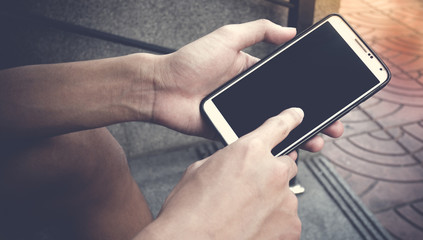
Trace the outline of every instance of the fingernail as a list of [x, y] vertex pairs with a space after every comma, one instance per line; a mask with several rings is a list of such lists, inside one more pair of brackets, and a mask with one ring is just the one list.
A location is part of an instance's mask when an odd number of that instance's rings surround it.
[[296, 34], [297, 30], [295, 27], [283, 27], [287, 30], [290, 31], [294, 31]]
[[300, 108], [295, 107], [291, 108], [291, 109], [301, 116], [303, 119], [304, 115], [304, 111]]

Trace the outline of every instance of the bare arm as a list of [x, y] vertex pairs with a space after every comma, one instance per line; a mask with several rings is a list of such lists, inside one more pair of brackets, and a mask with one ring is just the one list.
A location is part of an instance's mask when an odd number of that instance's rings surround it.
[[[279, 45], [295, 36], [295, 30], [282, 27], [264, 20], [242, 24], [225, 26], [169, 55], [136, 54], [120, 57], [98, 60], [58, 64], [27, 66], [0, 71], [0, 142], [53, 136], [75, 131], [100, 127], [120, 122], [133, 121], [151, 121], [184, 133], [209, 137], [213, 137], [214, 133], [201, 117], [199, 106], [201, 99], [219, 86], [259, 60], [241, 50], [263, 40]], [[322, 149], [323, 139], [316, 137], [303, 146], [307, 149], [315, 151]], [[342, 133], [342, 125], [338, 122], [323, 132], [335, 137]]]
[[[27, 139], [52, 136], [75, 131], [100, 127], [119, 122], [138, 120], [149, 121], [152, 110], [152, 102], [154, 98], [153, 71], [154, 55], [146, 54], [134, 54], [126, 56], [99, 60], [56, 64], [26, 66], [0, 71], [0, 140]], [[141, 78], [142, 84], [139, 84]]]
[[[157, 56], [146, 54], [136, 54], [122, 57], [84, 62], [15, 68], [0, 72], [0, 141], [27, 139], [52, 136], [69, 132], [109, 125], [113, 123], [136, 120], [154, 122], [185, 133], [206, 136], [213, 135], [200, 116], [199, 105], [202, 98], [223, 83], [255, 63], [257, 59], [243, 52], [242, 49], [261, 41], [279, 44], [291, 39], [296, 32], [262, 20], [243, 24], [225, 26], [169, 55]], [[271, 153], [271, 149], [301, 122], [303, 115], [301, 111], [288, 110], [265, 122], [261, 127], [210, 157], [191, 165], [183, 178], [167, 199], [158, 218], [138, 235], [137, 239], [206, 239], [210, 237], [216, 239], [266, 239], [270, 238], [299, 239], [301, 224], [298, 218], [296, 197], [288, 189], [289, 180], [296, 174], [296, 166], [292, 160], [297, 157], [293, 154], [276, 158]], [[304, 147], [314, 151], [321, 150], [324, 141], [318, 137], [309, 141]], [[335, 137], [342, 134], [342, 125], [338, 122], [324, 131], [329, 135]]]

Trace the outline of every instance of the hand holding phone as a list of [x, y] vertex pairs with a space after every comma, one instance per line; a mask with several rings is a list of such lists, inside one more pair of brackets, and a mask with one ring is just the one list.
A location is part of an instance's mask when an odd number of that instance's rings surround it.
[[[217, 239], [268, 239], [276, 237], [280, 239], [299, 239], [301, 232], [301, 225], [297, 210], [298, 202], [294, 194], [288, 187], [288, 182], [297, 174], [297, 167], [292, 157], [284, 156], [276, 158], [269, 151], [302, 121], [302, 112], [294, 109], [289, 109], [268, 120], [254, 131], [244, 136], [230, 146], [219, 151], [211, 156], [192, 164], [166, 200], [163, 206], [155, 224], [148, 225], [150, 229], [159, 226], [158, 232], [162, 232], [163, 224], [167, 224], [164, 228], [172, 232], [166, 231], [169, 235], [162, 238], [194, 239], [210, 238], [201, 234], [213, 233], [213, 237]], [[185, 223], [195, 218], [189, 225]], [[278, 131], [273, 130], [277, 125]]]
[[300, 107], [305, 113], [304, 121], [283, 141], [274, 148], [272, 152], [277, 156], [286, 154], [293, 150], [375, 93], [388, 83], [391, 74], [383, 62], [339, 15], [330, 15], [278, 49], [273, 53], [233, 79], [218, 89], [203, 100], [201, 107], [203, 113], [218, 131], [225, 143], [230, 144], [240, 137], [254, 130], [267, 119], [290, 107]]

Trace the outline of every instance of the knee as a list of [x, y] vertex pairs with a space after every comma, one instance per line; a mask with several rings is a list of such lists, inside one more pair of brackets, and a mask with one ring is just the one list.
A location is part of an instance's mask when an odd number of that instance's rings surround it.
[[89, 202], [105, 201], [117, 193], [123, 194], [128, 188], [132, 187], [133, 181], [129, 168], [125, 154], [122, 148], [112, 136], [107, 129], [103, 128], [79, 133], [71, 134], [60, 140], [58, 149], [67, 147], [71, 153], [69, 156], [65, 156], [62, 160], [67, 162], [58, 170], [66, 173], [66, 181], [67, 187], [65, 196], [69, 195], [73, 196], [71, 200], [85, 204], [90, 204]]
[[[92, 130], [68, 134], [27, 144], [19, 147], [7, 154], [2, 156], [0, 163], [0, 191], [4, 197], [0, 198], [0, 212], [6, 213], [0, 217], [0, 223], [7, 218], [11, 225], [21, 226], [22, 219], [26, 219], [28, 226], [36, 225], [57, 215], [69, 214], [77, 208], [81, 208], [90, 204], [108, 199], [113, 191], [131, 184], [131, 178], [125, 155], [121, 147], [106, 129]], [[42, 221], [37, 220], [42, 216]]]
[[112, 136], [106, 128], [82, 132], [69, 134], [61, 139], [56, 139], [57, 150], [66, 149], [67, 154], [63, 155], [60, 161], [64, 163], [59, 167], [58, 172], [64, 172], [69, 185], [67, 190], [81, 191], [83, 187], [90, 190], [87, 191], [96, 194], [99, 192], [105, 192], [105, 188], [110, 189], [117, 185], [122, 186], [122, 183], [127, 184], [126, 182], [131, 181], [130, 173], [126, 157], [122, 148], [116, 140]]
[[20, 195], [33, 189], [46, 193], [59, 195], [65, 192], [76, 192], [100, 182], [104, 184], [110, 184], [114, 181], [121, 181], [127, 178], [130, 174], [125, 154], [121, 147], [108, 131], [106, 128], [98, 129], [72, 133], [36, 142], [9, 155], [2, 165], [0, 171], [0, 179], [5, 185], [0, 184], [0, 189], [5, 189]]
[[122, 148], [116, 140], [112, 136], [106, 128], [87, 131], [69, 134], [63, 139], [58, 140], [58, 149], [66, 149], [71, 154], [67, 154], [60, 160], [64, 162], [64, 172], [68, 171], [71, 176], [82, 181], [91, 181], [94, 179], [103, 178], [108, 179], [121, 177], [122, 174], [127, 174], [129, 171], [127, 160], [124, 152]]

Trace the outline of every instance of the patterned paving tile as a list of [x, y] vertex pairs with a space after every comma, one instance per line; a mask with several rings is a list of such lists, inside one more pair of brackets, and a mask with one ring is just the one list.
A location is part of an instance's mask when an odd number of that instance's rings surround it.
[[420, 139], [418, 140], [423, 141], [423, 121], [420, 122], [404, 126], [404, 130], [411, 135], [417, 139]]
[[422, 230], [423, 230], [423, 215], [419, 214], [420, 213], [414, 210], [411, 205], [407, 205], [397, 209], [397, 214], [399, 215], [406, 220], [411, 223], [416, 227]]
[[[373, 213], [378, 213], [402, 207], [408, 205], [410, 205], [416, 202], [422, 201], [423, 197], [423, 191], [416, 191], [416, 189], [423, 189], [423, 182], [408, 183], [408, 182], [403, 183], [382, 181], [378, 180], [372, 187], [370, 190], [361, 195], [361, 199]], [[421, 213], [415, 212], [419, 214]]]
[[[401, 164], [395, 165], [381, 164], [369, 161], [360, 156], [356, 156], [345, 151], [337, 143], [328, 143], [326, 148], [330, 150], [324, 150], [323, 154], [338, 167], [356, 174], [373, 179], [390, 182], [397, 182], [401, 183], [414, 182], [423, 182], [423, 175], [422, 173], [423, 169], [420, 163], [403, 165]], [[349, 149], [353, 153], [355, 149]], [[396, 158], [401, 160], [401, 157]], [[408, 156], [404, 155], [402, 156], [406, 157]]]
[[420, 239], [421, 233], [423, 231], [415, 227], [396, 213], [394, 210], [390, 210], [382, 213], [376, 214], [376, 217], [382, 225], [386, 227], [391, 233], [394, 236], [400, 239], [409, 239], [411, 240]]
[[[368, 114], [366, 114], [361, 110], [358, 108], [352, 111], [343, 118], [343, 122], [345, 130], [343, 136], [345, 137], [352, 136], [368, 131], [374, 131], [379, 130], [382, 128], [370, 118]], [[330, 141], [333, 139], [326, 139]]]
[[413, 123], [418, 121], [423, 120], [423, 114], [422, 107], [415, 107], [400, 105], [401, 106], [399, 110], [389, 116], [386, 116], [379, 118], [376, 120], [378, 123], [386, 128], [400, 126], [400, 125]]
[[413, 209], [414, 209], [418, 212], [423, 215], [423, 199], [422, 201], [415, 203], [412, 204]]
[[[336, 147], [343, 151], [344, 153], [349, 155], [354, 158], [357, 158], [370, 163], [380, 164], [392, 166], [398, 166], [415, 165], [416, 161], [413, 157], [404, 152], [394, 155], [390, 155], [383, 153], [381, 154], [373, 150], [368, 151], [367, 146], [361, 147], [353, 142], [354, 141], [348, 138], [343, 138], [335, 143]], [[354, 140], [359, 140], [362, 135], [358, 135]], [[375, 141], [369, 136], [370, 141]]]
[[372, 0], [374, 1], [367, 0], [366, 3], [370, 6], [376, 9], [380, 10], [386, 15], [402, 24], [406, 27], [412, 29], [420, 34], [423, 33], [422, 29], [415, 23], [419, 22], [423, 22], [423, 18], [421, 14], [423, 10], [423, 2], [419, 0]]
[[362, 36], [378, 53], [389, 67], [393, 76], [387, 87], [343, 118], [345, 133], [341, 139], [331, 140], [327, 138], [328, 142], [322, 152], [336, 167], [340, 175], [346, 180], [368, 208], [373, 212], [383, 225], [396, 239], [423, 239], [423, 27], [423, 1], [419, 0], [341, 0], [341, 8], [340, 12]]
[[373, 119], [378, 119], [382, 118], [386, 116], [391, 116], [391, 115], [396, 113], [401, 110], [402, 106], [396, 102], [385, 101], [384, 102], [380, 96], [383, 92], [376, 94], [375, 99], [379, 99], [380, 101], [371, 106], [365, 107], [360, 108], [366, 113]]
[[352, 174], [352, 173], [347, 177], [349, 178], [346, 178], [351, 185], [353, 191], [360, 197], [366, 194], [367, 192], [372, 190], [377, 183], [378, 181], [376, 180], [361, 176], [362, 175]]
[[[363, 134], [356, 136], [350, 137], [349, 140], [356, 148], [364, 150], [366, 152], [372, 153], [383, 156], [403, 156], [407, 154], [407, 152], [401, 145], [386, 133], [382, 131], [372, 132], [368, 134]], [[375, 136], [383, 134], [385, 135], [382, 137], [375, 137]]]

